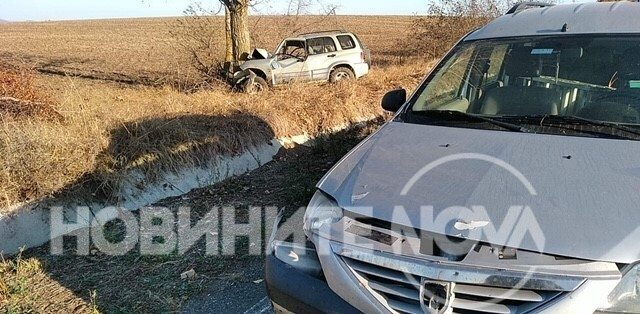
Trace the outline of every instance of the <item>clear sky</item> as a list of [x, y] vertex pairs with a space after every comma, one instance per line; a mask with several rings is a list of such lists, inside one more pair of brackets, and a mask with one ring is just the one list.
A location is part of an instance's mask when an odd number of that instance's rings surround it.
[[[135, 17], [180, 16], [185, 8], [196, 0], [0, 0], [0, 19], [4, 20], [15, 21], [36, 20], [34, 21], [55, 20]], [[371, 14], [375, 15], [382, 14], [404, 15], [425, 14], [430, 0], [311, 0], [315, 3], [334, 4], [339, 6], [337, 14]], [[257, 8], [259, 14], [281, 14], [285, 12], [289, 0], [262, 0], [263, 4]], [[212, 6], [218, 4], [217, 0], [199, 0], [205, 5]], [[572, 0], [563, 0], [560, 2], [575, 2]], [[579, 0], [576, 2], [584, 2], [584, 0]], [[319, 7], [316, 12], [311, 13], [319, 13]]]
[[[14, 21], [37, 20], [35, 21], [50, 20], [133, 17], [180, 16], [184, 10], [193, 0], [0, 0], [0, 19]], [[410, 15], [415, 13], [426, 12], [427, 0], [400, 0], [391, 5], [387, 0], [322, 0], [326, 4], [330, 3], [339, 5], [338, 14], [406, 14]], [[259, 14], [281, 14], [285, 12], [289, 0], [268, 0], [258, 7]], [[218, 4], [217, 0], [203, 0], [202, 4], [210, 7]]]

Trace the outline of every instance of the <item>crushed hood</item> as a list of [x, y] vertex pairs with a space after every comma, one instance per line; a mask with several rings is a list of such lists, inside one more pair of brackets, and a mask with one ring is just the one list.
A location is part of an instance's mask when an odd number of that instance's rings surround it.
[[251, 56], [252, 56], [252, 59], [266, 59], [270, 58], [270, 56], [267, 50], [261, 48], [258, 48], [254, 49]]
[[[363, 142], [328, 173], [317, 186], [335, 198], [342, 207], [357, 214], [372, 214], [376, 218], [443, 234], [466, 237], [499, 245], [513, 245], [514, 238], [519, 238], [517, 248], [582, 259], [627, 263], [640, 261], [640, 142], [634, 141], [519, 133], [421, 125], [392, 122]], [[490, 235], [492, 230], [508, 230], [509, 239]], [[484, 212], [459, 209], [484, 207]], [[477, 228], [484, 232], [468, 232]], [[523, 228], [512, 227], [515, 222]], [[400, 205], [404, 210], [393, 210]]]

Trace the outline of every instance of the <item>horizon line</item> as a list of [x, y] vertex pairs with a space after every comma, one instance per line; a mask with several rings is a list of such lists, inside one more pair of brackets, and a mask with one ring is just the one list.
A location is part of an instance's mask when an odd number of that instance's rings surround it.
[[[122, 17], [98, 17], [59, 19], [26, 20], [11, 20], [0, 18], [0, 22], [13, 23], [44, 22], [62, 22], [85, 21], [114, 20], [141, 19], [175, 18], [189, 17], [185, 15], [176, 15], [174, 16], [144, 16]], [[427, 14], [410, 13], [412, 14], [339, 14], [331, 15], [337, 17], [360, 16], [368, 16], [373, 17], [377, 16], [392, 17], [406, 17], [427, 16]], [[249, 17], [261, 16], [268, 17], [286, 17], [286, 14], [251, 14]], [[323, 14], [304, 14], [299, 16], [318, 17], [327, 17]], [[224, 17], [220, 13], [215, 15], [211, 17]]]

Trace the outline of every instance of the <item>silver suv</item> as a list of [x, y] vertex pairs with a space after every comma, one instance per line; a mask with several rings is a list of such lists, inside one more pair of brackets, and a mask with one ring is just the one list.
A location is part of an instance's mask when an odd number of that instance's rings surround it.
[[371, 62], [370, 53], [355, 34], [344, 31], [336, 30], [301, 34], [295, 37], [284, 39], [277, 47], [273, 55], [262, 49], [255, 49], [249, 59], [240, 66], [240, 70], [233, 74], [232, 84], [239, 87], [248, 92], [253, 92], [265, 90], [270, 86], [290, 83], [294, 81], [328, 81], [333, 82], [344, 80], [356, 79], [368, 74]]
[[383, 99], [383, 108], [395, 112], [394, 118], [357, 146], [322, 178], [299, 226], [310, 242], [294, 244], [276, 238], [266, 262], [266, 281], [275, 309], [301, 312], [430, 313], [640, 313], [640, 3], [621, 1], [558, 5], [524, 2], [482, 28], [468, 34], [445, 56], [409, 98], [404, 90], [391, 91]]

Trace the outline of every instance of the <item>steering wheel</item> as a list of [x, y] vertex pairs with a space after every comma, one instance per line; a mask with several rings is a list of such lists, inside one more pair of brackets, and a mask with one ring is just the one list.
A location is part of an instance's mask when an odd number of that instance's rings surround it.
[[291, 52], [289, 55], [294, 56], [292, 57], [301, 58], [296, 56], [297, 51], [298, 53], [301, 49], [302, 50], [304, 55], [304, 48], [300, 47], [296, 48], [292, 51]]
[[632, 92], [623, 91], [621, 92], [610, 92], [591, 100], [591, 104], [586, 107], [579, 110], [575, 115], [595, 120], [609, 121], [623, 123], [631, 123], [635, 124], [640, 122], [640, 113], [637, 108], [640, 107], [640, 95]]
[[[301, 47], [297, 47], [290, 53], [281, 53], [277, 54], [278, 58], [278, 60], [284, 60], [290, 58], [294, 58], [298, 60], [299, 61], [304, 61], [305, 59], [301, 57], [296, 56], [295, 54], [301, 50], [305, 51], [303, 50], [305, 49]], [[286, 57], [287, 58], [282, 58], [282, 57]]]

